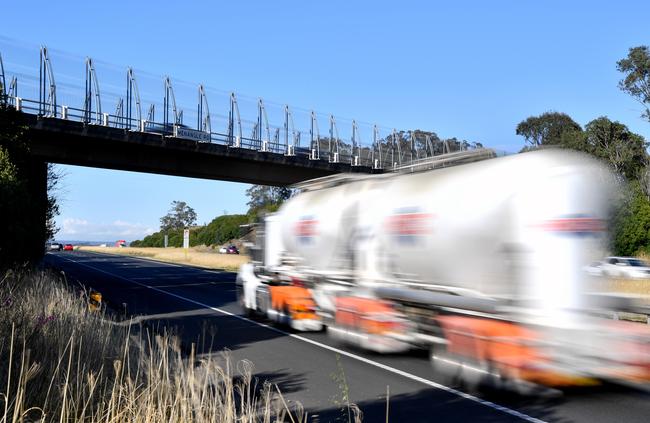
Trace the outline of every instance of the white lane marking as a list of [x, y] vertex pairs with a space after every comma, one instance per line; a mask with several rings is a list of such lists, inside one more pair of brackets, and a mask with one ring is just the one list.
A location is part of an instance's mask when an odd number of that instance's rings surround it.
[[173, 284], [161, 285], [157, 285], [158, 288], [175, 288], [179, 287], [198, 286], [210, 286], [223, 285], [227, 283], [227, 282], [223, 281], [225, 282], [214, 282], [192, 283], [185, 283]]
[[255, 321], [219, 308], [208, 305], [159, 288], [141, 283], [87, 264], [75, 261], [66, 257], [60, 257], [66, 260], [74, 263], [114, 277], [127, 282], [136, 284], [141, 286], [194, 304], [223, 314], [244, 321], [260, 326], [275, 332], [313, 345], [339, 354], [387, 371], [458, 396], [521, 419], [529, 422], [542, 423], [546, 422], [513, 409], [508, 408], [438, 383], [366, 358], [313, 340], [302, 336], [290, 333], [269, 325]]
[[187, 267], [198, 270], [203, 271], [209, 272], [217, 274], [230, 273], [234, 273], [234, 272], [223, 270], [217, 270], [193, 265], [189, 263], [185, 265], [181, 264], [176, 264], [159, 260], [153, 258], [145, 257], [141, 257], [126, 255], [122, 255], [115, 253], [102, 252], [90, 251], [82, 251], [80, 252], [91, 255], [94, 254], [101, 256], [108, 256], [111, 258], [116, 257], [120, 257], [143, 261], [151, 263], [152, 262], [158, 264], [165, 265], [173, 267]]

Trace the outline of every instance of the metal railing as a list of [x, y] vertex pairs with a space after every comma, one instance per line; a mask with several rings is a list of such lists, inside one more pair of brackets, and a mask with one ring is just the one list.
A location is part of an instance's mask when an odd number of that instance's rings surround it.
[[[164, 76], [163, 121], [155, 119], [156, 105], [150, 104], [148, 114], [143, 113], [143, 104], [133, 69], [127, 68], [125, 96], [118, 96], [114, 114], [106, 112], [105, 96], [100, 95], [100, 85], [93, 61], [87, 57], [85, 61], [85, 88], [83, 98], [77, 99], [81, 107], [67, 104], [58, 97], [51, 55], [46, 47], [41, 47], [39, 54], [40, 62], [38, 78], [29, 76], [31, 80], [38, 80], [38, 99], [20, 97], [18, 93], [18, 81], [15, 75], [7, 86], [7, 74], [0, 54], [0, 101], [22, 112], [45, 117], [80, 122], [85, 124], [122, 129], [135, 132], [156, 133], [162, 136], [194, 139], [198, 142], [205, 142], [266, 153], [360, 166], [375, 169], [389, 169], [402, 168], [434, 156], [438, 153], [451, 153], [448, 143], [437, 139], [416, 140], [417, 134], [411, 131], [401, 132], [394, 130], [386, 137], [380, 137], [377, 125], [372, 128], [372, 144], [363, 144], [359, 126], [354, 119], [351, 123], [351, 138], [347, 140], [340, 137], [335, 117], [330, 114], [328, 133], [319, 134], [317, 115], [312, 111], [310, 115], [310, 131], [300, 131], [295, 127], [294, 116], [288, 105], [283, 106], [283, 123], [271, 126], [263, 99], [258, 100], [256, 120], [245, 120], [241, 119], [237, 97], [234, 93], [230, 93], [230, 105], [227, 115], [210, 115], [206, 91], [203, 85], [198, 85], [198, 98], [196, 110], [196, 128], [183, 124], [183, 111], [177, 102], [171, 79]], [[222, 131], [215, 130], [212, 120], [214, 116], [225, 118], [227, 123]], [[176, 136], [179, 128], [195, 136]], [[248, 130], [252, 127], [251, 136], [245, 137], [243, 128], [246, 124]], [[63, 95], [70, 84], [63, 84]], [[454, 150], [462, 150], [463, 146], [458, 144]], [[305, 140], [305, 145], [301, 145], [301, 138]]]

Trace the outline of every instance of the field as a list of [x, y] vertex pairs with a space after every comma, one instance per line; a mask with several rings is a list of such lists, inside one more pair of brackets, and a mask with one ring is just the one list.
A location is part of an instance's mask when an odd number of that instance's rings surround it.
[[650, 279], [638, 279], [634, 280], [630, 279], [616, 279], [600, 278], [593, 282], [591, 291], [600, 292], [609, 292], [635, 295], [643, 297], [643, 302], [650, 305]]
[[181, 248], [130, 248], [102, 247], [80, 246], [79, 251], [85, 251], [141, 257], [149, 258], [166, 262], [182, 264], [188, 264], [213, 269], [221, 269], [231, 271], [237, 271], [239, 266], [249, 261], [249, 257], [243, 254], [237, 255], [219, 254], [214, 250], [204, 247], [197, 247], [191, 248], [186, 251]]

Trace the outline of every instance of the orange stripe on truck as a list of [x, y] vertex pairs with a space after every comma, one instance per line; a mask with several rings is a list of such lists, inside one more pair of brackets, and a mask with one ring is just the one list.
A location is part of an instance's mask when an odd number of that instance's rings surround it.
[[335, 320], [337, 324], [344, 327], [353, 328], [367, 334], [381, 334], [381, 333], [398, 331], [404, 327], [400, 317], [389, 303], [378, 299], [357, 297], [340, 297], [336, 299], [336, 315]]
[[296, 286], [270, 286], [269, 288], [271, 299], [271, 307], [279, 311], [288, 310], [293, 319], [317, 319], [315, 312], [315, 303], [308, 289]]
[[532, 343], [540, 338], [534, 331], [512, 322], [462, 316], [440, 316], [436, 318], [440, 324], [448, 343], [448, 352], [457, 356], [465, 357], [480, 362], [489, 362], [510, 377], [529, 381], [549, 386], [563, 386], [592, 385], [598, 383], [594, 379], [561, 373], [543, 367], [549, 361]]

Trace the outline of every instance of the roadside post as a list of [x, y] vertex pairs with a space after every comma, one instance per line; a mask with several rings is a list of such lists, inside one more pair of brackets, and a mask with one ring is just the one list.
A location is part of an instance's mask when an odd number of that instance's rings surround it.
[[187, 260], [189, 244], [189, 229], [184, 229], [183, 236], [183, 246], [185, 257], [186, 261]]

